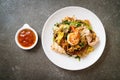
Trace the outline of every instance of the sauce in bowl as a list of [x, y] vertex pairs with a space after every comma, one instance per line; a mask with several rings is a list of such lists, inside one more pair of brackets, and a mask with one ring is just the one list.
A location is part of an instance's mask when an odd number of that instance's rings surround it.
[[18, 29], [17, 33], [16, 31], [15, 40], [16, 44], [22, 49], [26, 50], [33, 49], [31, 48], [35, 47], [36, 43], [37, 45], [38, 40], [38, 36], [36, 31], [31, 27], [27, 24], [25, 24], [19, 29]]
[[29, 47], [33, 45], [35, 43], [36, 39], [35, 35], [33, 31], [29, 29], [24, 29], [20, 31], [18, 35], [18, 42], [24, 47]]

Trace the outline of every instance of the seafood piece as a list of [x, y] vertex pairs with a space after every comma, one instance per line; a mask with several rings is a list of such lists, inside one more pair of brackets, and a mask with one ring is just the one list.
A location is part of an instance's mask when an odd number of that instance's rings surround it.
[[74, 33], [69, 33], [67, 37], [67, 42], [72, 45], [77, 45], [78, 44], [80, 39], [80, 35], [79, 32], [72, 32]]
[[95, 40], [93, 41], [91, 36], [89, 35], [86, 36], [88, 44], [88, 45], [93, 46], [94, 46], [99, 42], [99, 38], [96, 36]]
[[[88, 44], [88, 45], [93, 46], [95, 46], [99, 41], [99, 39], [96, 35], [96, 33], [95, 35], [93, 31], [93, 33], [89, 32], [91, 31], [86, 28], [85, 27], [81, 33], [81, 35], [87, 36], [86, 37]], [[95, 40], [94, 38], [95, 36]], [[93, 36], [94, 36], [94, 37], [93, 38]]]
[[65, 54], [66, 53], [64, 49], [55, 42], [54, 42], [51, 47], [54, 51]]

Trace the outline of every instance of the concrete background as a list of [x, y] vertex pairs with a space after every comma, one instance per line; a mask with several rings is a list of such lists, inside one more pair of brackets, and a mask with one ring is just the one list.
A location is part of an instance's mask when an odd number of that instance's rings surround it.
[[[0, 0], [0, 80], [120, 80], [120, 28], [120, 0]], [[101, 57], [95, 64], [88, 68], [83, 70], [77, 71], [68, 71], [60, 68], [54, 65], [49, 61], [44, 52], [41, 43], [41, 32], [44, 24], [48, 17], [57, 10], [67, 6], [80, 6], [88, 9], [95, 13], [101, 20], [103, 24], [106, 31], [107, 39], [106, 46], [104, 51]], [[25, 51], [19, 48], [16, 44], [14, 39], [16, 31], [25, 23], [27, 23], [35, 29], [38, 33], [39, 37], [39, 41], [37, 45], [34, 49], [27, 51]]]

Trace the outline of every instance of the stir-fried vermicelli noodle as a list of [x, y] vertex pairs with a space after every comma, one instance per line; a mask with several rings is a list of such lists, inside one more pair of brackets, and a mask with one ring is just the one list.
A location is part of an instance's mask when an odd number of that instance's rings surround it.
[[89, 20], [81, 20], [77, 19], [74, 17], [64, 17], [66, 18], [62, 19], [62, 22], [58, 23], [55, 24], [53, 28], [53, 41], [52, 48], [53, 50], [58, 52], [59, 53], [63, 53], [73, 56], [71, 55], [75, 55], [81, 57], [85, 56], [89, 53], [94, 50], [94, 49], [93, 45], [94, 46], [97, 44], [99, 40], [95, 32], [94, 32], [90, 23]]

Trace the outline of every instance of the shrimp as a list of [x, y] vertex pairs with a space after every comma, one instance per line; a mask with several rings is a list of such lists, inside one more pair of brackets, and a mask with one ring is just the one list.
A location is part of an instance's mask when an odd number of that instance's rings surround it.
[[99, 38], [97, 36], [94, 41], [92, 41], [92, 37], [89, 35], [90, 36], [86, 36], [88, 44], [88, 45], [93, 46], [94, 46], [99, 42]]
[[67, 37], [67, 42], [72, 45], [77, 45], [79, 43], [80, 37], [79, 33], [77, 32], [72, 32], [74, 33], [69, 33]]
[[[95, 46], [99, 42], [99, 38], [97, 36], [95, 36], [95, 39], [93, 40], [93, 34], [90, 32], [90, 30], [87, 29], [87, 28], [84, 28], [83, 31], [81, 32], [81, 35], [86, 36], [86, 39], [87, 39], [88, 45], [90, 45], [90, 46]], [[96, 35], [96, 34], [95, 35]]]

